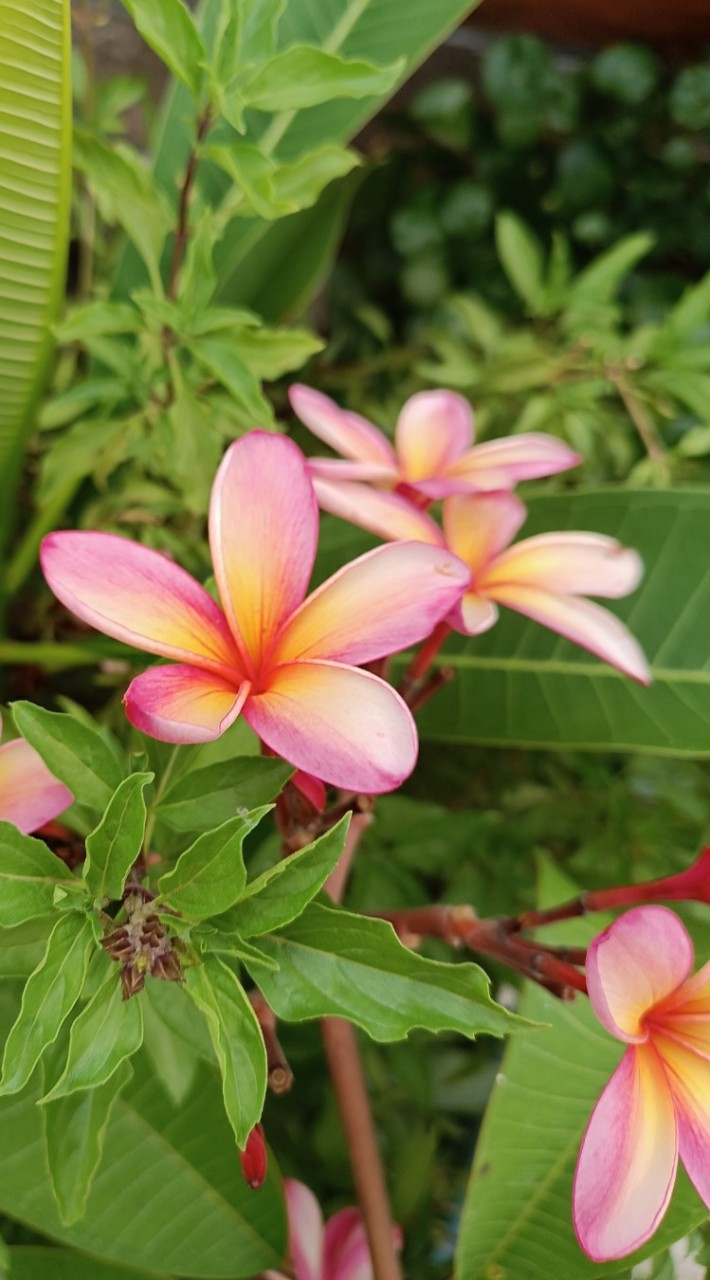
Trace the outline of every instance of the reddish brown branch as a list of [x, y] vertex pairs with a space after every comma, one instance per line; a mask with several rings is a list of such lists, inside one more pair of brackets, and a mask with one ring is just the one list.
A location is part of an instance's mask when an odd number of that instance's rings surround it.
[[195, 143], [190, 152], [180, 192], [177, 224], [174, 237], [173, 252], [167, 289], [167, 296], [170, 301], [174, 301], [177, 293], [178, 280], [189, 238], [189, 207], [199, 161], [199, 148], [211, 126], [212, 120], [209, 108], [198, 118]]
[[262, 1032], [266, 1051], [268, 1087], [276, 1094], [286, 1093], [292, 1087], [294, 1076], [279, 1041], [276, 1029], [277, 1025], [275, 1014], [259, 990], [255, 990], [250, 993], [250, 999]]

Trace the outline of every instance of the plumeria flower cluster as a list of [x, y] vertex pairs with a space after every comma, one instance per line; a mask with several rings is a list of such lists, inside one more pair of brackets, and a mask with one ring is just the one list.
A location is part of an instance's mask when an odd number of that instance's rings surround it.
[[[395, 451], [383, 433], [359, 416], [342, 410], [325, 395], [298, 385], [290, 390], [293, 409], [318, 437], [343, 454], [348, 461], [315, 458], [309, 462], [320, 507], [387, 540], [414, 539], [454, 552], [468, 567], [471, 578], [446, 620], [450, 628], [471, 636], [485, 632], [496, 622], [499, 604], [514, 609], [582, 646], [640, 683], [650, 682], [649, 667], [637, 641], [615, 616], [586, 597], [621, 598], [636, 589], [643, 568], [638, 554], [607, 536], [582, 531], [540, 535], [511, 544], [525, 521], [526, 507], [512, 490], [518, 481], [552, 475], [575, 465], [581, 459], [561, 442], [541, 434], [519, 435], [473, 447], [473, 416], [467, 400], [450, 390], [415, 394], [403, 407], [395, 430]], [[434, 499], [443, 499], [443, 528], [424, 509]]]
[[[374, 1280], [374, 1274], [363, 1223], [359, 1211], [351, 1206], [338, 1212], [324, 1224], [320, 1206], [312, 1191], [301, 1182], [288, 1179], [284, 1182], [289, 1234], [289, 1255], [293, 1268], [294, 1280]], [[281, 1272], [267, 1271], [263, 1280], [288, 1280]], [[397, 1249], [401, 1248], [401, 1232], [394, 1228], [394, 1242]]]
[[645, 1243], [657, 1229], [670, 1201], [680, 1158], [705, 1205], [710, 1209], [710, 962], [693, 975], [694, 955], [692, 942], [681, 920], [664, 906], [644, 904], [621, 916], [592, 942], [586, 958], [587, 989], [594, 1011], [604, 1027], [627, 1047], [620, 1064], [596, 1104], [580, 1150], [573, 1191], [574, 1222], [579, 1242], [589, 1257], [599, 1262], [623, 1257]]

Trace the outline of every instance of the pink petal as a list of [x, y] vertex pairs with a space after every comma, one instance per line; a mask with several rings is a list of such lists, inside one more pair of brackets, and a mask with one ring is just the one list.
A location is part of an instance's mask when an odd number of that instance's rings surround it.
[[461, 633], [473, 636], [481, 634], [490, 629], [496, 622], [498, 618], [498, 611], [497, 606], [473, 590], [465, 593], [447, 617], [450, 626]]
[[357, 525], [387, 540], [416, 540], [438, 545], [444, 543], [441, 531], [433, 519], [423, 511], [398, 494], [374, 489], [366, 485], [352, 482], [332, 482], [315, 476], [313, 481], [316, 494], [320, 507], [327, 512]]
[[411, 772], [416, 761], [417, 739], [412, 717], [399, 695], [385, 682], [367, 672], [330, 662], [296, 662], [276, 668], [270, 675], [268, 689], [249, 698], [243, 711], [246, 721], [272, 750], [297, 767], [335, 786], [362, 793], [379, 793], [394, 789]]
[[383, 465], [396, 474], [398, 467], [394, 451], [383, 432], [359, 415], [342, 409], [331, 399], [319, 392], [300, 384], [294, 384], [289, 391], [289, 398], [294, 411], [303, 423], [321, 440], [346, 458], [356, 461], [378, 463]]
[[322, 658], [360, 665], [399, 651], [429, 635], [435, 626], [455, 603], [469, 583], [470, 575], [465, 565], [445, 549], [416, 542], [402, 542], [373, 550], [343, 568], [311, 595], [288, 623], [276, 647], [272, 660], [276, 664], [302, 658], [313, 659]]
[[325, 1225], [325, 1273], [328, 1280], [373, 1280], [373, 1268], [368, 1244], [360, 1214], [357, 1209], [350, 1207], [337, 1212]]
[[378, 482], [391, 486], [398, 481], [398, 472], [390, 465], [371, 462], [351, 462], [319, 457], [309, 457], [307, 461], [311, 477], [315, 479], [316, 477], [334, 482]]
[[327, 797], [326, 787], [321, 780], [302, 770], [297, 770], [291, 778], [292, 784], [318, 812], [323, 812], [326, 807]]
[[225, 674], [236, 666], [237, 655], [224, 615], [213, 599], [190, 575], [163, 555], [120, 536], [105, 533], [64, 531], [47, 536], [41, 546], [42, 570], [56, 597], [77, 616], [105, 634], [157, 655], [191, 661], [204, 668]]
[[280, 626], [304, 598], [315, 557], [318, 529], [317, 505], [305, 461], [298, 447], [286, 438], [255, 430], [231, 445], [223, 459], [214, 482], [210, 506], [210, 541], [215, 574], [225, 612], [243, 653], [247, 672], [256, 673]]
[[455, 392], [443, 390], [418, 392], [405, 403], [398, 419], [395, 435], [396, 450], [401, 466], [401, 477], [410, 484], [436, 477], [469, 448], [473, 440], [473, 413], [468, 401]]
[[447, 546], [468, 565], [476, 582], [487, 567], [508, 545], [523, 524], [527, 514], [524, 504], [514, 493], [499, 492], [495, 494], [449, 498], [444, 504], [443, 515], [444, 532]]
[[289, 1229], [289, 1250], [296, 1274], [296, 1280], [326, 1280], [323, 1271], [323, 1222], [321, 1210], [315, 1195], [306, 1185], [288, 1178], [284, 1184], [286, 1198]]
[[643, 1045], [629, 1048], [594, 1108], [580, 1151], [573, 1189], [573, 1219], [580, 1245], [591, 1259], [598, 1262], [623, 1257], [642, 1245], [654, 1233], [670, 1201], [677, 1166], [678, 1150], [673, 1100], [663, 1068], [653, 1046]]
[[487, 576], [486, 583], [494, 585], [516, 583], [540, 587], [558, 594], [587, 595], [616, 598], [626, 596], [638, 586], [643, 572], [643, 564], [637, 552], [608, 537], [589, 533], [564, 532], [541, 535], [524, 540], [501, 554]]
[[595, 938], [588, 949], [586, 967], [588, 994], [597, 1017], [612, 1035], [627, 1042], [646, 1040], [649, 1033], [643, 1019], [656, 1006], [684, 983], [693, 967], [693, 946], [685, 926], [673, 912], [662, 906], [649, 905], [635, 908], [625, 913]]
[[646, 659], [638, 643], [622, 622], [607, 610], [586, 599], [562, 595], [519, 584], [499, 585], [491, 588], [485, 575], [478, 585], [480, 590], [492, 599], [529, 617], [586, 649], [641, 684], [649, 684], [652, 678]]
[[216, 739], [233, 723], [241, 710], [250, 687], [246, 681], [240, 687], [208, 672], [180, 664], [150, 668], [131, 682], [124, 698], [126, 713], [130, 722], [141, 731], [158, 740], [176, 743], [202, 743]]
[[[458, 482], [459, 492], [472, 491], [488, 491], [513, 488], [519, 481], [549, 476], [578, 465], [582, 458], [561, 441], [541, 433], [530, 433], [494, 440], [478, 445], [446, 468], [445, 479]], [[446, 496], [442, 494], [429, 494], [433, 497]]]
[[657, 1036], [654, 1041], [665, 1068], [675, 1103], [678, 1127], [680, 1157], [693, 1183], [706, 1206], [710, 1209], [710, 1061], [670, 1038]]
[[72, 803], [73, 797], [71, 792], [53, 776], [37, 752], [24, 739], [17, 739], [0, 746], [0, 820], [12, 823], [24, 834], [29, 834], [58, 816]]

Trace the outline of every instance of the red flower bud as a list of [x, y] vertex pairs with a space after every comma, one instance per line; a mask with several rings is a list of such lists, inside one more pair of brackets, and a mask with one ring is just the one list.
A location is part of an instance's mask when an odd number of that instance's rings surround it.
[[248, 1186], [254, 1189], [260, 1188], [265, 1180], [267, 1172], [268, 1157], [263, 1126], [258, 1123], [250, 1132], [244, 1151], [239, 1153], [243, 1174]]

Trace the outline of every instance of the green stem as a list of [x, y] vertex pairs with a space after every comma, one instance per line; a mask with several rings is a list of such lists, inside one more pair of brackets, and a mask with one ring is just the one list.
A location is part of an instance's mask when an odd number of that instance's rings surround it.
[[37, 665], [48, 671], [58, 671], [84, 665], [93, 665], [109, 656], [104, 650], [98, 651], [85, 645], [51, 642], [26, 642], [7, 640], [1, 640], [0, 645], [0, 665]]

